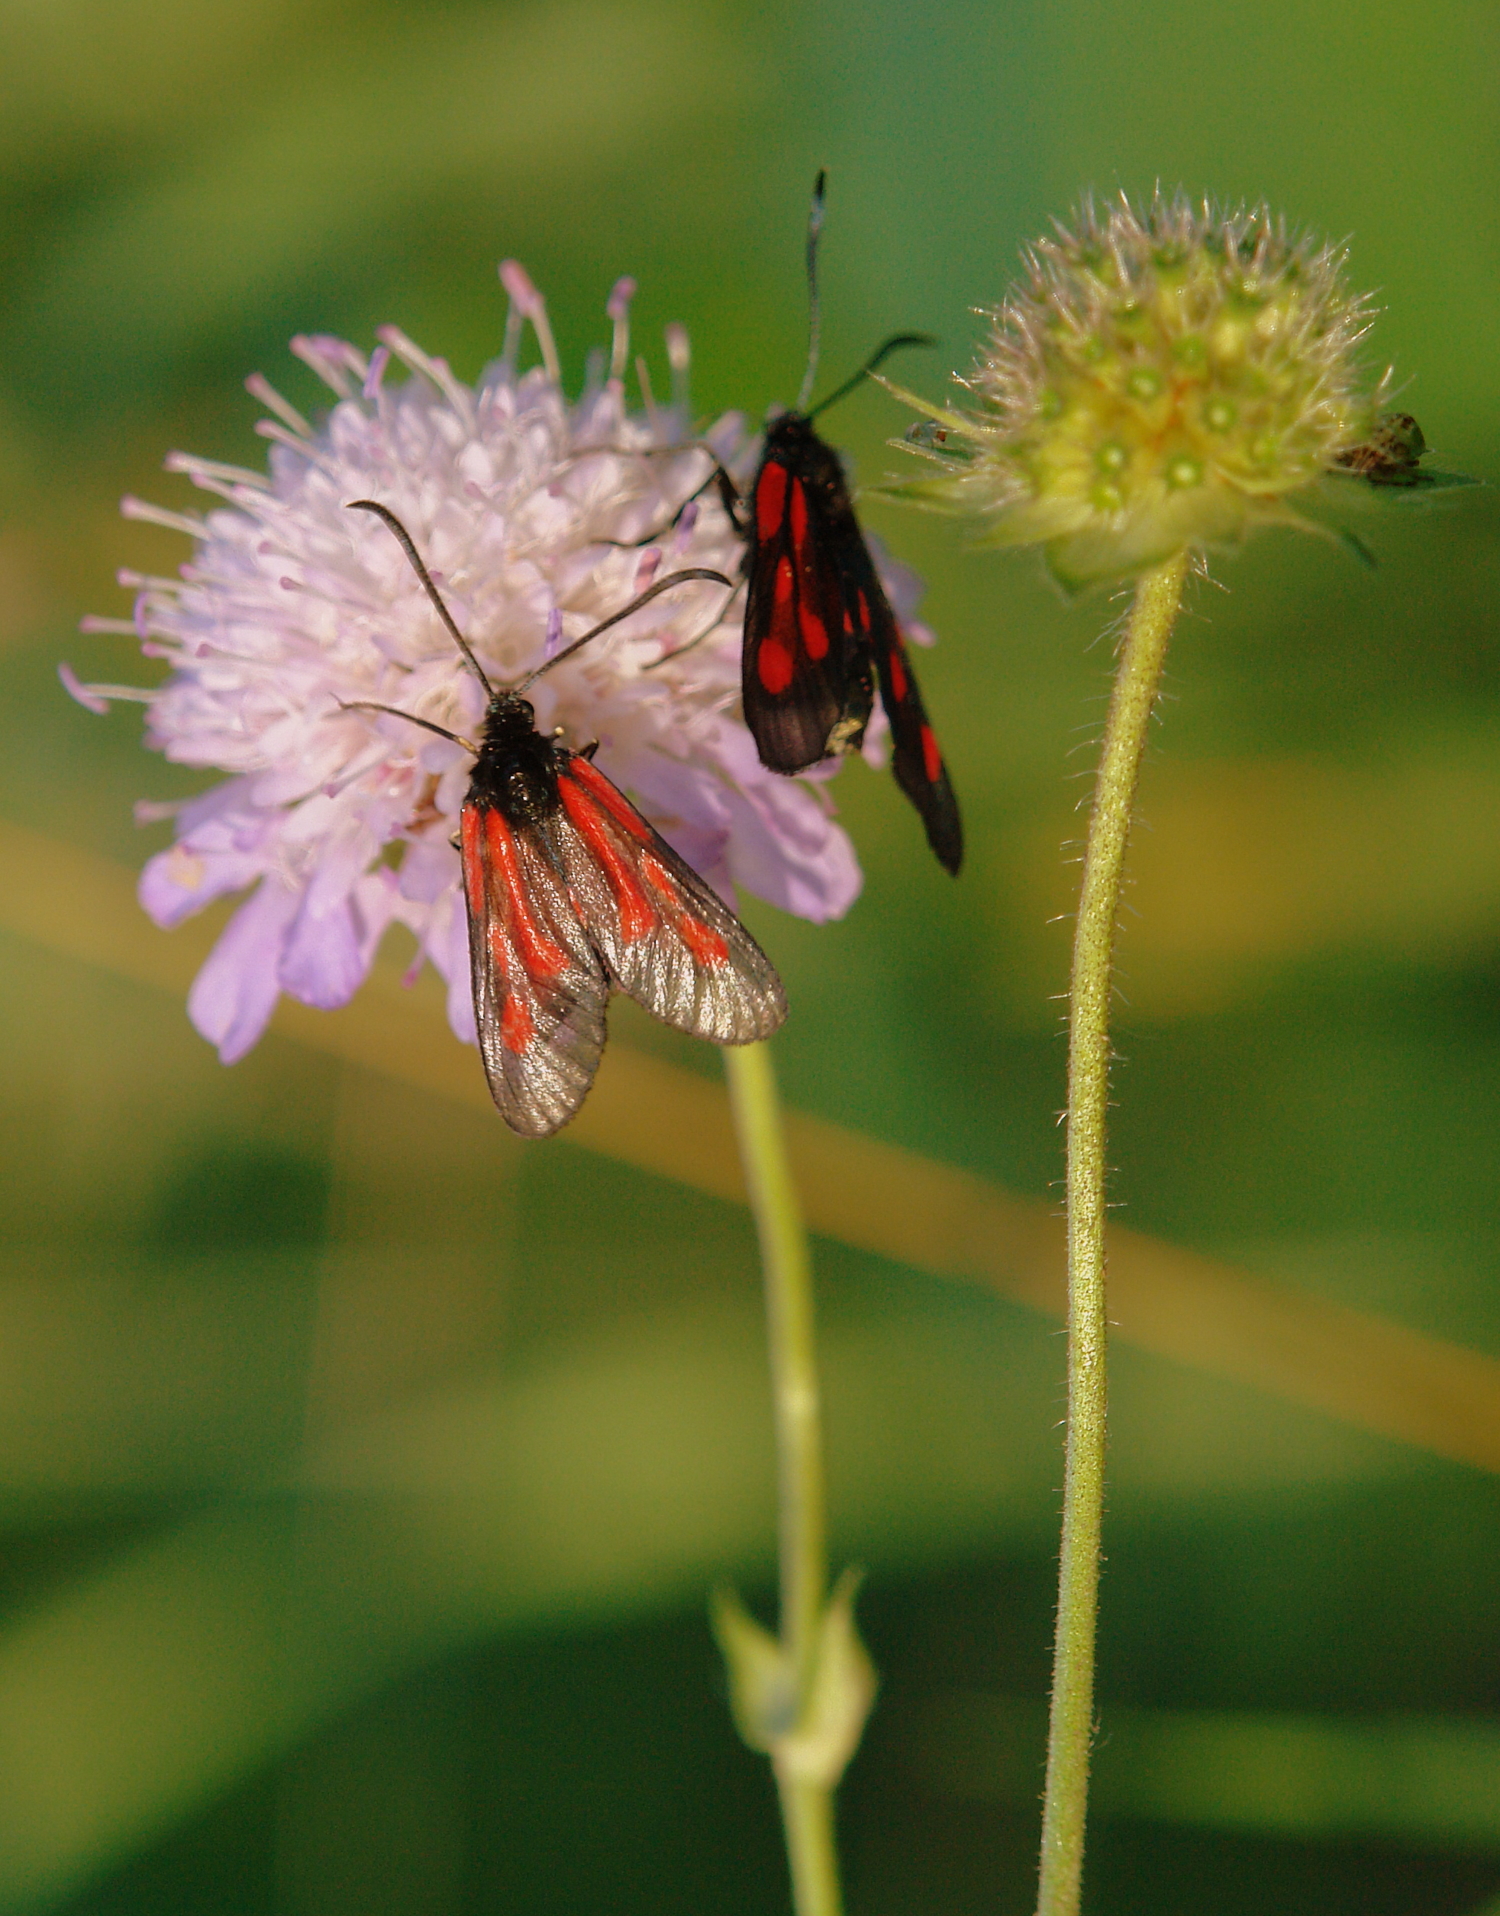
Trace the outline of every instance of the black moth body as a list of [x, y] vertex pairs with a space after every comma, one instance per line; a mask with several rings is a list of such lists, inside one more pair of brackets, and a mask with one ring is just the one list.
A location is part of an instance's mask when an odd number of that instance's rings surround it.
[[622, 990], [663, 1021], [692, 1035], [722, 1044], [743, 1044], [771, 1036], [786, 1017], [785, 993], [774, 967], [733, 913], [593, 764], [591, 751], [577, 752], [537, 732], [532, 705], [516, 692], [492, 694], [461, 819], [460, 841], [476, 1026], [487, 1079], [496, 1105], [512, 1129], [530, 1138], [550, 1135], [574, 1114], [592, 1083], [605, 1042], [607, 1002], [612, 989]]

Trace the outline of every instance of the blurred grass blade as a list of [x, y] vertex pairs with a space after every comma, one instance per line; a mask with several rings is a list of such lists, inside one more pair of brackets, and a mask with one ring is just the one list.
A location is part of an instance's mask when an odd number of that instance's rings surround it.
[[305, 282], [320, 262], [382, 244], [380, 237], [467, 182], [493, 193], [553, 196], [561, 209], [573, 182], [649, 138], [651, 129], [701, 114], [707, 128], [726, 108], [725, 92], [748, 83], [744, 41], [731, 45], [724, 20], [710, 8], [661, 5], [649, 9], [571, 0], [567, 3], [420, 13], [398, 28], [372, 26], [324, 53], [290, 60], [283, 86], [179, 162], [87, 206], [55, 234], [44, 264], [27, 286], [12, 285], [8, 301], [23, 363], [67, 367], [71, 396], [78, 378], [104, 383], [175, 358], [204, 332], [248, 309], [262, 310]]
[[[1095, 1762], [1095, 1796], [1100, 1811], [1191, 1826], [1320, 1841], [1373, 1837], [1447, 1849], [1500, 1852], [1500, 1721], [1400, 1714], [1359, 1719], [1251, 1712], [1185, 1712], [1103, 1707]], [[943, 1699], [921, 1728], [919, 1761], [931, 1778], [956, 1794], [1027, 1800], [1034, 1794], [1044, 1748], [1045, 1708], [1039, 1703], [961, 1695]]]
[[[1112, 1318], [1120, 1339], [1185, 1364], [1259, 1387], [1360, 1427], [1490, 1471], [1500, 1471], [1500, 1361], [1379, 1318], [1296, 1292], [1138, 1233], [1115, 1228], [1110, 1235]], [[1011, 1196], [981, 1178], [806, 1115], [791, 1114], [788, 1126], [812, 1230], [933, 1275], [961, 1278], [1040, 1310], [1061, 1315], [1064, 1256], [1063, 1222], [1045, 1205]], [[135, 905], [133, 873], [91, 854], [7, 823], [0, 824], [0, 858], [9, 880], [0, 894], [0, 927], [127, 979], [182, 994], [214, 935], [202, 922], [163, 937]], [[616, 1044], [610, 1048], [593, 1093], [564, 1137], [569, 1142], [735, 1203], [745, 1200], [728, 1107], [721, 1085]], [[283, 999], [272, 1028], [318, 1051], [487, 1113], [491, 1105], [474, 1057], [450, 1039], [437, 1004], [403, 990], [394, 971], [379, 969], [349, 1007], [329, 1014]], [[523, 1149], [496, 1127], [496, 1149]]]
[[[692, 1602], [722, 1576], [762, 1577], [774, 1562], [773, 1456], [759, 1324], [749, 1295], [742, 1305], [659, 1317], [523, 1375], [469, 1385], [336, 1432], [314, 1448], [302, 1474], [307, 1489], [231, 1504], [130, 1549], [0, 1631], [0, 1913], [46, 1908], [156, 1839], [376, 1688], [455, 1649], [502, 1633], [610, 1621]], [[1049, 1365], [1027, 1362], [990, 1313], [988, 1330], [972, 1310], [827, 1339], [829, 1388], [846, 1408], [833, 1466], [851, 1488], [839, 1540], [872, 1561], [898, 1565], [1018, 1532], [1046, 1502], [1052, 1458], [1026, 1436], [1045, 1422], [1053, 1392]], [[1003, 1405], [993, 1402], [997, 1370], [1011, 1378]]]

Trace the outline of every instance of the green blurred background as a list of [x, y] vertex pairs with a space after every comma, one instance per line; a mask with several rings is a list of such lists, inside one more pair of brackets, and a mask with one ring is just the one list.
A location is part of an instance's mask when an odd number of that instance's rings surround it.
[[[0, 1910], [392, 1916], [487, 1911], [764, 1912], [786, 1906], [778, 1831], [763, 1766], [733, 1742], [703, 1603], [718, 1576], [768, 1596], [773, 1531], [754, 1245], [742, 1211], [570, 1145], [509, 1149], [496, 1121], [275, 1036], [226, 1073], [171, 998], [120, 978], [102, 907], [95, 964], [0, 930], [6, 1267], [0, 1290]], [[575, 382], [616, 274], [638, 275], [637, 335], [661, 375], [660, 326], [689, 324], [703, 412], [790, 399], [804, 358], [803, 219], [814, 169], [829, 166], [824, 365], [831, 380], [895, 327], [935, 331], [943, 353], [900, 374], [935, 397], [1031, 236], [1087, 187], [1257, 196], [1353, 246], [1353, 274], [1385, 307], [1376, 339], [1445, 467], [1493, 476], [1500, 453], [1500, 14], [1483, 0], [961, 5], [388, 4], [383, 0], [0, 0], [0, 660], [6, 712], [0, 819], [134, 867], [164, 839], [131, 826], [130, 803], [192, 784], [140, 751], [137, 712], [95, 719], [62, 697], [54, 668], [132, 678], [129, 641], [75, 635], [80, 615], [124, 610], [115, 569], [172, 570], [184, 542], [115, 515], [123, 491], [186, 504], [166, 450], [259, 463], [244, 375], [258, 368], [305, 408], [322, 402], [286, 337], [395, 322], [470, 378], [499, 345], [498, 257], [519, 256], [544, 290]], [[1367, 576], [1331, 547], [1267, 537], [1197, 590], [1175, 645], [1124, 938], [1115, 1192], [1135, 1228], [1500, 1356], [1500, 731], [1495, 507], [1483, 493], [1362, 528], [1382, 563]], [[1493, 1477], [1126, 1348], [1119, 1351], [1101, 1670], [1103, 1738], [1087, 1900], [1094, 1911], [1475, 1911], [1500, 1889], [1500, 1502]], [[1028, 557], [965, 554], [956, 528], [872, 505], [867, 520], [929, 580], [926, 689], [966, 813], [969, 865], [950, 883], [888, 780], [853, 767], [837, 787], [868, 881], [848, 921], [822, 931], [752, 908], [796, 1008], [776, 1055], [795, 1105], [1044, 1200], [1057, 1193], [1070, 857], [1107, 685], [1106, 600], [1064, 608]], [[852, 1916], [1030, 1908], [1060, 1460], [1061, 1341], [1043, 1316], [821, 1243], [838, 1554], [871, 1567], [861, 1610], [885, 1687], [842, 1809]], [[880, 475], [904, 419], [871, 388], [829, 422], [861, 475]], [[706, 1072], [715, 1065], [617, 1009], [616, 1038]]]

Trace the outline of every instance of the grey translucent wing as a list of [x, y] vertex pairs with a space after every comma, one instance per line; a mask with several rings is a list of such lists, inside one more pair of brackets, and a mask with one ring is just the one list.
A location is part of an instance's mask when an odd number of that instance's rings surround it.
[[767, 1037], [785, 1021], [786, 1001], [779, 975], [755, 940], [709, 885], [694, 872], [590, 761], [577, 755], [559, 770], [560, 813], [556, 841], [570, 896], [613, 981], [656, 1017], [689, 1034], [721, 1044], [743, 1044]]
[[511, 1129], [533, 1139], [554, 1133], [576, 1112], [592, 1083], [605, 1042], [609, 981], [600, 957], [581, 922], [559, 866], [552, 819], [513, 828], [496, 807], [472, 801], [464, 807], [461, 838], [475, 1016], [484, 1068], [494, 1102]]

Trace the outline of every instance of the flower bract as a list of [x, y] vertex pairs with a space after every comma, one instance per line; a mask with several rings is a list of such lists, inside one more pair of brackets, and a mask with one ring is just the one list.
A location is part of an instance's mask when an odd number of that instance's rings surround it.
[[968, 403], [944, 408], [891, 388], [928, 418], [906, 442], [941, 468], [935, 475], [889, 486], [886, 491], [931, 508], [976, 515], [984, 545], [1041, 544], [1054, 575], [1068, 590], [1138, 572], [1183, 549], [1237, 543], [1260, 524], [1304, 524], [1295, 497], [1335, 469], [1339, 452], [1367, 438], [1385, 396], [1384, 382], [1368, 378], [1356, 350], [1372, 320], [1372, 306], [1344, 284], [1344, 250], [1293, 233], [1263, 205], [1230, 211], [1159, 194], [1141, 211], [1123, 196], [1100, 213], [1091, 203], [1025, 254], [1025, 278], [993, 313], [990, 337], [964, 387]]

